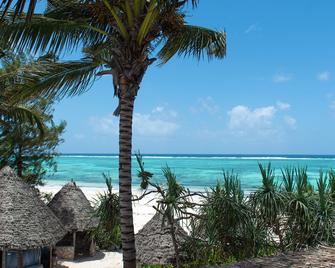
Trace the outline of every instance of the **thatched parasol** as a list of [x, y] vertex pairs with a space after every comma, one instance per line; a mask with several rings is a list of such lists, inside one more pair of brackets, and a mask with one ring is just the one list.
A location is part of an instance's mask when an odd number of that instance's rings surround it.
[[64, 225], [66, 230], [70, 232], [75, 231], [84, 232], [82, 231], [87, 231], [98, 226], [98, 219], [93, 216], [94, 211], [89, 202], [80, 188], [76, 186], [75, 182], [71, 182], [62, 187], [62, 188], [54, 197], [48, 205], [51, 209]]
[[4, 167], [0, 172], [0, 249], [6, 249], [23, 250], [55, 245], [66, 233], [60, 222], [48, 207], [42, 201], [35, 190], [16, 176], [15, 172], [9, 167]]
[[[156, 213], [154, 217], [136, 234], [136, 243], [137, 259], [139, 263], [144, 264], [171, 264], [175, 263], [175, 254], [169, 226], [166, 224], [162, 225], [162, 217], [160, 213]], [[185, 231], [177, 224], [177, 228], [176, 237], [180, 245], [187, 235]]]

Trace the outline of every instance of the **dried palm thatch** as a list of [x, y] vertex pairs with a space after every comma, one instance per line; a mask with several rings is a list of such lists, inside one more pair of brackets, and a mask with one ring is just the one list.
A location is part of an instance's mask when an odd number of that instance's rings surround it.
[[50, 208], [60, 220], [68, 232], [77, 231], [87, 231], [98, 226], [98, 219], [93, 216], [94, 212], [89, 202], [80, 188], [73, 182], [71, 182], [62, 187], [62, 188], [54, 197], [48, 205]]
[[[173, 243], [170, 232], [170, 227], [166, 224], [162, 224], [162, 214], [156, 213], [154, 217], [136, 234], [136, 241], [137, 261], [142, 264], [171, 264], [175, 263], [175, 254], [174, 250]], [[185, 231], [177, 224], [176, 231], [176, 237], [179, 244], [184, 240], [187, 235]]]
[[35, 190], [16, 176], [15, 172], [9, 167], [4, 167], [0, 172], [0, 249], [7, 249], [24, 250], [28, 249], [54, 245], [64, 236], [66, 232], [61, 223], [48, 207], [42, 201]]

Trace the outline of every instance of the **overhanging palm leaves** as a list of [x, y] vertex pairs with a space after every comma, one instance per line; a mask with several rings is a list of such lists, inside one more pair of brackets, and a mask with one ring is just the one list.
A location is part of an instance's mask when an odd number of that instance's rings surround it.
[[29, 123], [32, 125], [36, 125], [40, 131], [42, 135], [44, 131], [44, 124], [42, 123], [41, 116], [39, 112], [30, 101], [29, 99], [25, 99], [25, 101], [17, 102], [13, 102], [13, 98], [17, 93], [20, 88], [23, 87], [26, 81], [23, 77], [27, 67], [29, 70], [32, 65], [30, 64], [24, 64], [20, 61], [22, 57], [18, 56], [14, 59], [9, 56], [8, 58], [4, 57], [0, 63], [1, 68], [0, 71], [0, 123], [3, 131], [9, 123], [13, 121], [18, 124]]
[[[210, 58], [223, 58], [226, 54], [226, 36], [224, 32], [218, 32], [205, 28], [186, 24], [183, 13], [181, 8], [189, 2], [195, 7], [198, 1], [168, 1], [158, 0], [148, 1], [136, 0], [131, 4], [130, 0], [117, 1], [79, 2], [68, 0], [64, 1], [54, 0], [48, 2], [48, 8], [44, 14], [34, 15], [28, 24], [22, 16], [11, 24], [14, 14], [6, 15], [0, 33], [4, 41], [10, 42], [12, 48], [19, 51], [27, 49], [37, 52], [61, 53], [71, 51], [83, 46], [86, 57], [78, 61], [65, 62], [51, 66], [44, 70], [43, 79], [40, 84], [25, 88], [25, 93], [36, 92], [41, 92], [58, 96], [58, 97], [71, 96], [85, 92], [94, 80], [96, 75], [113, 74], [115, 95], [120, 97], [120, 75], [126, 75], [127, 80], [133, 84], [132, 94], [136, 95], [145, 70], [155, 59], [155, 55], [161, 60], [161, 64], [167, 63], [174, 55], [185, 56], [192, 56], [198, 59], [206, 57]], [[160, 49], [154, 49], [159, 45]]]
[[35, 15], [28, 25], [23, 18], [17, 19], [14, 24], [9, 22], [12, 20], [13, 14], [6, 16], [2, 28], [1, 26], [3, 40], [10, 41], [12, 49], [19, 50], [28, 50], [33, 52], [44, 51], [57, 54], [62, 51], [72, 51], [80, 45], [88, 46], [95, 43], [103, 41], [107, 38], [104, 29], [98, 29], [93, 26], [90, 26], [85, 20], [81, 19], [71, 21], [58, 19], [42, 15]]
[[33, 125], [34, 124], [36, 124], [42, 134], [43, 134], [44, 125], [41, 120], [40, 115], [39, 113], [32, 108], [24, 105], [20, 105], [10, 104], [2, 102], [0, 102], [0, 124], [4, 127], [6, 127], [6, 120], [10, 119], [11, 120], [15, 121], [19, 124], [24, 122], [28, 122]]
[[29, 81], [25, 90], [19, 93], [23, 97], [42, 94], [46, 97], [51, 97], [55, 96], [61, 97], [78, 95], [86, 91], [94, 81], [98, 70], [99, 64], [90, 58], [84, 58], [78, 61], [72, 61], [61, 63], [44, 64], [45, 69], [40, 71], [38, 79], [41, 81], [36, 81], [35, 77], [28, 77]]

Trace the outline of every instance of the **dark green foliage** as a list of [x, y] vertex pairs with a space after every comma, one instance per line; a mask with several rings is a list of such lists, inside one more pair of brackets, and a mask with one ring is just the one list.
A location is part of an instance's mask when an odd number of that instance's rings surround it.
[[[16, 170], [17, 174], [33, 186], [42, 185], [47, 171], [56, 171], [56, 163], [54, 159], [58, 154], [56, 150], [57, 146], [62, 142], [61, 135], [65, 128], [65, 122], [56, 124], [53, 119], [52, 99], [30, 98], [20, 100], [20, 103], [13, 103], [12, 100], [16, 93], [25, 86], [26, 81], [24, 73], [33, 72], [34, 66], [38, 65], [38, 61], [30, 60], [23, 54], [14, 56], [9, 53], [1, 60], [0, 81], [0, 85], [1, 91], [0, 95], [0, 116], [2, 124], [0, 124], [0, 167], [8, 165]], [[1, 113], [4, 108], [10, 113]]]
[[333, 169], [331, 169], [328, 174], [329, 178], [329, 188], [330, 194], [332, 198], [333, 201], [335, 201], [335, 173]]
[[[314, 190], [308, 179], [307, 168], [296, 168], [288, 167], [281, 170], [282, 180], [277, 179], [270, 163], [266, 167], [259, 165], [262, 181], [262, 185], [248, 197], [244, 198], [237, 175], [232, 172], [224, 172], [223, 181], [217, 183], [216, 187], [210, 188], [196, 217], [192, 219], [192, 230], [189, 238], [185, 243], [183, 248], [187, 253], [189, 261], [185, 267], [198, 267], [202, 265], [217, 265], [254, 256], [265, 256], [274, 254], [281, 251], [292, 250], [323, 244], [333, 245], [335, 241], [333, 231], [333, 227], [335, 223], [334, 195], [335, 185], [335, 175], [331, 169], [327, 174], [321, 171]], [[281, 186], [276, 181], [282, 181]]]
[[335, 214], [334, 205], [329, 189], [328, 179], [326, 175], [320, 170], [320, 176], [317, 182], [317, 192], [318, 194], [316, 198], [314, 216], [313, 218], [315, 222], [313, 223], [314, 227], [313, 234], [315, 237], [315, 242], [321, 243], [324, 241], [329, 241], [334, 239], [333, 230], [334, 223], [335, 219]]
[[280, 219], [283, 214], [283, 210], [285, 206], [285, 200], [284, 196], [277, 185], [275, 181], [275, 175], [270, 163], [265, 169], [262, 164], [259, 164], [259, 167], [262, 178], [262, 186], [257, 190], [250, 196], [250, 200], [252, 208], [255, 214], [254, 217], [261, 219], [265, 225], [271, 229], [278, 236], [279, 242], [279, 246], [284, 250], [284, 245], [283, 236]]
[[54, 159], [58, 154], [56, 150], [57, 146], [63, 141], [60, 137], [65, 128], [65, 122], [62, 122], [58, 125], [54, 123], [52, 113], [47, 102], [42, 101], [38, 104], [41, 109], [40, 113], [44, 124], [44, 133], [42, 137], [38, 137], [39, 130], [30, 124], [11, 124], [0, 136], [1, 141], [0, 150], [0, 165], [3, 166], [8, 165], [16, 169], [19, 176], [32, 185], [42, 185], [47, 171], [56, 171], [56, 162]]
[[25, 74], [29, 73], [35, 75], [37, 81], [38, 74], [34, 72], [35, 68], [40, 62], [37, 60], [28, 59], [25, 54], [14, 55], [9, 49], [3, 49], [0, 59], [0, 130], [3, 131], [12, 124], [28, 123], [33, 126], [38, 128], [39, 132], [38, 134], [43, 134], [44, 126], [39, 112], [31, 98], [25, 98], [14, 102], [13, 100], [21, 89], [25, 89], [28, 81]]
[[266, 227], [263, 223], [256, 215], [249, 202], [244, 196], [237, 174], [233, 172], [224, 172], [222, 182], [218, 181], [216, 186], [210, 189], [207, 194], [199, 211], [200, 218], [195, 218], [191, 237], [185, 245], [187, 251], [193, 261], [198, 264], [219, 264], [238, 259], [260, 255], [258, 253], [270, 247], [267, 240], [267, 232]]
[[115, 193], [113, 193], [112, 183], [112, 179], [110, 175], [104, 173], [103, 175], [107, 188], [107, 192], [98, 195], [95, 201], [95, 213], [99, 220], [99, 224], [97, 228], [92, 231], [92, 235], [95, 239], [98, 246], [102, 249], [116, 249], [120, 248], [121, 244], [120, 218], [119, 200], [119, 196]]
[[280, 192], [278, 187], [275, 181], [275, 176], [274, 171], [271, 167], [271, 164], [269, 163], [266, 169], [260, 163], [259, 166], [262, 177], [262, 186], [251, 195], [250, 199], [255, 209], [260, 215], [260, 217], [264, 219], [264, 221], [270, 225], [274, 224], [278, 219], [284, 207], [284, 195]]

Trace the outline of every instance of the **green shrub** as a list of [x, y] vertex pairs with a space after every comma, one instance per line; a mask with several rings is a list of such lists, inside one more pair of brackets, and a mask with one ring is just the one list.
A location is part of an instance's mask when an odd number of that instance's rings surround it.
[[206, 265], [219, 265], [250, 257], [274, 255], [279, 251], [294, 250], [301, 248], [325, 244], [333, 245], [335, 241], [333, 231], [335, 220], [335, 172], [331, 170], [326, 174], [321, 171], [315, 189], [311, 184], [308, 177], [307, 168], [296, 168], [288, 167], [281, 170], [281, 178], [276, 178], [274, 170], [269, 163], [266, 167], [259, 165], [262, 181], [262, 185], [248, 197], [244, 197], [237, 174], [230, 172], [224, 172], [223, 181], [218, 181], [215, 187], [210, 188], [198, 211], [198, 216], [192, 219], [190, 238], [183, 244], [183, 251], [187, 253], [188, 260], [183, 267], [190, 268]]
[[95, 214], [100, 220], [98, 227], [92, 231], [92, 235], [97, 243], [98, 246], [102, 249], [119, 249], [121, 246], [121, 237], [120, 220], [119, 197], [117, 194], [113, 193], [112, 185], [112, 181], [111, 177], [107, 174], [103, 174], [107, 188], [107, 192], [98, 195], [95, 201]]

